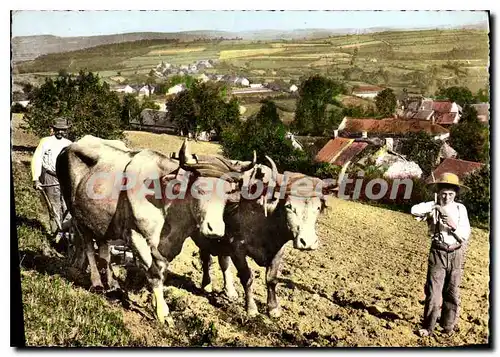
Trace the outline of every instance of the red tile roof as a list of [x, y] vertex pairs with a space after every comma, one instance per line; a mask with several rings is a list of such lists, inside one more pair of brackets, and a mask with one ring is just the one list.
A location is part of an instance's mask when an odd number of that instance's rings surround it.
[[413, 119], [428, 120], [428, 119], [433, 113], [433, 111], [431, 110], [421, 110], [412, 116]]
[[442, 124], [447, 125], [454, 124], [454, 121], [458, 113], [441, 113], [443, 114], [438, 114], [436, 121], [437, 124]]
[[330, 140], [318, 153], [315, 158], [316, 161], [329, 163], [337, 157], [342, 151], [344, 149], [350, 145], [353, 141], [353, 139], [349, 139], [339, 137]]
[[359, 86], [355, 87], [353, 91], [354, 93], [371, 92], [375, 92], [382, 91], [383, 89], [383, 88], [376, 86], [362, 85], [364, 86]]
[[432, 100], [423, 100], [421, 106], [421, 110], [432, 110], [433, 102]]
[[434, 110], [436, 112], [443, 113], [447, 113], [451, 111], [452, 107], [452, 102], [448, 101], [434, 101], [432, 104], [432, 110]]
[[488, 122], [489, 120], [489, 103], [480, 103], [478, 104], [474, 104], [472, 105], [476, 110], [478, 114], [478, 117], [479, 121], [484, 122]]
[[[440, 177], [443, 173], [447, 172], [456, 174], [462, 181], [467, 174], [471, 173], [476, 170], [481, 168], [484, 165], [481, 163], [474, 162], [457, 159], [452, 158], [448, 158], [443, 161], [433, 172], [435, 178]], [[428, 182], [432, 182], [432, 174], [426, 181]]]
[[344, 149], [332, 163], [335, 165], [342, 166], [349, 161], [350, 161], [356, 156], [364, 150], [368, 145], [368, 143], [364, 142], [353, 142], [353, 143]]
[[441, 126], [436, 124], [432, 124], [430, 121], [426, 120], [389, 119], [364, 119], [346, 118], [345, 126], [343, 130], [352, 133], [360, 133], [364, 131], [368, 133], [389, 134], [405, 134], [411, 132], [416, 132], [425, 131], [432, 135], [439, 135], [449, 133], [449, 131]]

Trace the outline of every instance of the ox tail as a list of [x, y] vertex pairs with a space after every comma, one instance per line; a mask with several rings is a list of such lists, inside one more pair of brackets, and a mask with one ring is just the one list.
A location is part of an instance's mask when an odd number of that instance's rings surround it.
[[69, 150], [70, 146], [66, 146], [68, 147], [63, 148], [56, 159], [56, 175], [60, 185], [60, 189], [64, 200], [67, 206], [71, 213], [72, 208], [71, 202], [72, 203], [71, 195], [72, 197], [71, 184], [70, 166], [69, 159]]

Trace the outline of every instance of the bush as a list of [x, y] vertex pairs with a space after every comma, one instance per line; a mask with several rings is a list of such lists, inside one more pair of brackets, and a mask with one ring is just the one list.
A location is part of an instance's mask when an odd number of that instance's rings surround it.
[[275, 103], [269, 100], [264, 100], [260, 110], [256, 115], [251, 117], [244, 123], [236, 122], [229, 126], [223, 131], [221, 143], [223, 147], [223, 152], [225, 156], [238, 160], [247, 160], [251, 159], [253, 150], [255, 150], [259, 161], [266, 162], [265, 155], [271, 157], [278, 167], [280, 171], [294, 169], [299, 169], [305, 160], [304, 154], [292, 147], [291, 142], [286, 139], [285, 135], [287, 131], [284, 125], [281, 121]]
[[416, 162], [422, 170], [424, 176], [430, 175], [436, 164], [442, 143], [443, 142], [434, 140], [430, 135], [423, 131], [408, 134], [403, 142], [401, 150], [401, 154], [405, 155], [407, 159]]
[[299, 90], [299, 97], [296, 104], [295, 119], [291, 125], [291, 129], [301, 135], [316, 135], [320, 136], [330, 132], [339, 124], [342, 119], [341, 105], [335, 98], [340, 94], [345, 93], [345, 86], [341, 83], [325, 77], [314, 75], [301, 83]]
[[226, 98], [226, 90], [225, 86], [208, 82], [202, 83], [198, 81], [194, 81], [190, 88], [168, 99], [166, 103], [167, 109], [178, 127], [184, 132], [206, 131], [209, 132], [214, 130], [217, 138], [220, 137], [224, 129], [234, 123], [239, 121], [239, 103], [234, 97], [227, 101]]
[[388, 88], [378, 93], [375, 99], [377, 110], [379, 114], [385, 117], [389, 117], [393, 115], [397, 104], [397, 100], [395, 95], [392, 89]]
[[470, 220], [475, 223], [488, 225], [490, 216], [490, 204], [491, 200], [490, 193], [490, 169], [489, 165], [484, 165], [481, 169], [466, 176], [464, 180], [464, 185], [468, 186], [470, 190], [465, 192], [461, 195], [461, 199], [467, 209]]
[[74, 140], [88, 134], [105, 139], [119, 139], [123, 137], [121, 117], [121, 107], [119, 99], [116, 93], [112, 92], [106, 83], [101, 83], [99, 76], [90, 72], [86, 73], [82, 71], [77, 77], [62, 73], [54, 80], [48, 78], [41, 87], [34, 90], [33, 97], [29, 111], [25, 115], [26, 130], [38, 136], [48, 135], [50, 127], [57, 117], [63, 116], [69, 119], [70, 127], [68, 131], [68, 138]]
[[[460, 159], [477, 162], [489, 162], [489, 132], [488, 128], [477, 120], [477, 116], [475, 116], [475, 110], [471, 109], [471, 113], [474, 115], [470, 116], [469, 110], [464, 114], [468, 114], [456, 125], [453, 125], [450, 129], [450, 144], [456, 151]], [[468, 109], [470, 107], [467, 106], [464, 108]]]

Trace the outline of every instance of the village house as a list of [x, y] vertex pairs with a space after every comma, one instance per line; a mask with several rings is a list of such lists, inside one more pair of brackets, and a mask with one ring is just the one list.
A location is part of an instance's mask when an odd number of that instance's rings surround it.
[[248, 79], [244, 77], [237, 77], [234, 82], [237, 85], [248, 87], [250, 86], [250, 83]]
[[456, 103], [446, 100], [436, 100], [425, 98], [413, 98], [400, 102], [400, 106], [397, 111], [397, 116], [401, 118], [419, 120], [428, 120], [445, 128], [449, 128], [450, 126], [458, 123], [461, 117], [462, 108]]
[[485, 124], [488, 124], [489, 122], [490, 115], [489, 110], [489, 103], [480, 103], [478, 104], [473, 104], [472, 107], [476, 108], [477, 113], [477, 117], [479, 121]]
[[205, 83], [209, 81], [211, 79], [205, 74], [203, 73], [197, 76], [198, 81], [199, 80], [203, 83]]
[[139, 118], [135, 118], [131, 120], [130, 124], [132, 128], [136, 130], [152, 132], [157, 133], [162, 133], [177, 134], [178, 130], [177, 125], [170, 117], [169, 112], [150, 109], [144, 109], [141, 113]]
[[430, 119], [435, 121], [435, 123], [445, 127], [448, 127], [459, 122], [461, 116], [462, 108], [457, 104], [448, 100], [436, 100], [432, 102], [431, 110], [434, 111]]
[[119, 93], [136, 93], [136, 89], [135, 89], [131, 86], [127, 84], [128, 85], [122, 85], [113, 87], [112, 90]]
[[221, 80], [228, 84], [232, 84], [234, 85], [238, 77], [231, 75], [224, 75]]
[[384, 141], [379, 139], [359, 138], [350, 138], [336, 137], [328, 142], [315, 157], [316, 162], [322, 162], [329, 163], [342, 168], [339, 174], [339, 181], [343, 178], [349, 166], [353, 164], [363, 167], [372, 161], [378, 167], [385, 167], [384, 177], [391, 178], [401, 178], [421, 177], [422, 171], [418, 165], [414, 162], [406, 160], [403, 156], [392, 150], [392, 139], [388, 138]]
[[154, 92], [155, 89], [154, 86], [150, 85], [143, 85], [145, 86], [141, 86], [138, 90], [138, 95], [141, 96], [151, 96]]
[[446, 128], [427, 120], [405, 119], [399, 119], [389, 118], [383, 119], [355, 118], [345, 117], [340, 124], [337, 130], [340, 136], [352, 138], [350, 137], [400, 137], [406, 135], [407, 133], [425, 131], [436, 140], [446, 140], [449, 136], [449, 132]]
[[358, 86], [353, 89], [352, 94], [352, 95], [364, 98], [374, 99], [378, 94], [380, 92], [384, 89], [383, 88], [376, 86], [366, 85], [362, 85], [364, 86]]
[[206, 68], [213, 68], [213, 66], [210, 60], [200, 60], [195, 63], [199, 66], [204, 66]]
[[359, 154], [368, 146], [368, 142], [361, 142], [354, 139], [338, 137], [334, 137], [336, 138], [329, 140], [327, 144], [319, 151], [315, 158], [316, 161], [319, 162], [329, 163], [338, 166], [343, 166], [347, 163], [351, 161]]
[[185, 90], [186, 90], [186, 85], [183, 83], [181, 83], [169, 88], [166, 95], [172, 95], [177, 94]]
[[288, 91], [291, 93], [297, 92], [298, 90], [298, 89], [297, 85], [293, 84], [289, 87]]
[[446, 172], [452, 173], [457, 175], [462, 182], [468, 174], [472, 173], [477, 170], [481, 169], [485, 165], [477, 162], [468, 161], [454, 158], [448, 158], [443, 160], [439, 166], [433, 171], [433, 175], [430, 175], [425, 181], [429, 183], [433, 181], [432, 177], [434, 176], [434, 178], [439, 177]]

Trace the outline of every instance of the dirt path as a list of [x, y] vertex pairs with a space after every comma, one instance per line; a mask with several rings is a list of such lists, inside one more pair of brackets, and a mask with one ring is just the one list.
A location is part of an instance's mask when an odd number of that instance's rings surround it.
[[[265, 315], [266, 290], [264, 284], [265, 270], [257, 266], [249, 259], [255, 275], [255, 293], [261, 316], [252, 321], [247, 321], [243, 308], [243, 291], [238, 282], [236, 287], [241, 298], [231, 304], [216, 293], [206, 295], [200, 290], [201, 270], [197, 248], [189, 238], [182, 251], [169, 268], [174, 274], [166, 293], [168, 302], [177, 305], [182, 301], [183, 310], [173, 313], [175, 317], [197, 316], [206, 324], [215, 323], [220, 341], [256, 346], [307, 345], [352, 346], [436, 346], [487, 343], [488, 333], [488, 261], [489, 253], [488, 233], [473, 229], [462, 288], [463, 300], [459, 325], [461, 330], [452, 337], [437, 336], [420, 340], [414, 333], [423, 311], [423, 289], [426, 271], [428, 244], [425, 225], [414, 221], [409, 215], [335, 199], [335, 208], [322, 218], [318, 227], [321, 243], [320, 249], [310, 253], [295, 251], [289, 243], [278, 288], [278, 294], [284, 314], [279, 320], [272, 320]], [[214, 291], [222, 290], [222, 277], [217, 264], [213, 264]]]

